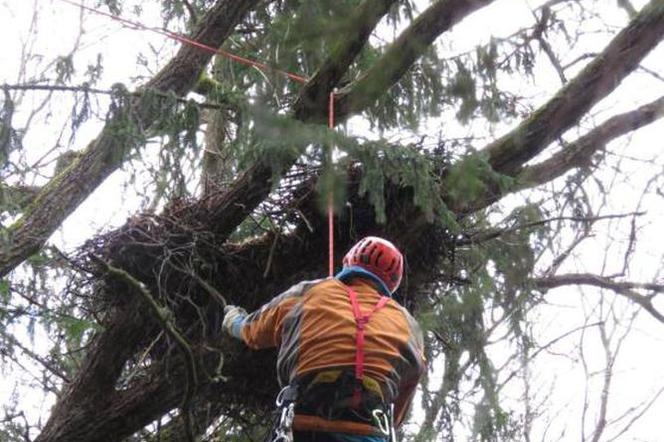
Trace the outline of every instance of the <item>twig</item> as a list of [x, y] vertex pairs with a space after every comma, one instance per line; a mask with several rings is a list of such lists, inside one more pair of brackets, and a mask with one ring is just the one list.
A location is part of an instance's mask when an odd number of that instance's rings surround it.
[[66, 383], [70, 383], [71, 381], [67, 376], [55, 367], [54, 367], [52, 363], [45, 359], [41, 356], [33, 352], [26, 347], [21, 344], [15, 337], [6, 332], [0, 328], [0, 335], [17, 347], [25, 354], [31, 358], [38, 362], [50, 372], [61, 379]]
[[225, 298], [218, 290], [208, 283], [194, 272], [190, 271], [191, 272], [186, 272], [194, 279], [214, 298], [220, 303], [223, 308], [228, 304]]
[[[77, 86], [68, 86], [44, 84], [2, 84], [0, 88], [7, 90], [36, 91], [63, 92], [88, 93], [113, 96], [118, 93], [112, 90], [92, 88], [85, 85]], [[164, 99], [173, 99], [179, 103], [184, 104], [192, 104], [202, 109], [208, 109], [223, 110], [228, 108], [220, 104], [208, 103], [201, 103], [181, 97], [171, 95], [155, 90], [149, 90], [151, 94]], [[146, 92], [139, 92], [135, 91], [128, 94], [132, 96], [137, 97], [144, 96]]]
[[172, 318], [172, 312], [165, 306], [160, 305], [153, 297], [146, 286], [126, 271], [111, 265], [97, 256], [90, 254], [91, 258], [105, 269], [109, 274], [131, 286], [138, 292], [150, 308], [163, 329], [176, 343], [184, 355], [187, 362], [185, 365], [187, 376], [187, 380], [184, 393], [180, 407], [185, 422], [188, 439], [190, 442], [194, 442], [193, 432], [190, 419], [189, 410], [194, 393], [198, 383], [197, 376], [197, 365], [192, 348], [186, 339], [177, 329]]
[[541, 290], [547, 290], [568, 285], [588, 285], [610, 290], [625, 297], [635, 303], [639, 305], [659, 321], [664, 323], [664, 315], [655, 308], [652, 301], [654, 295], [642, 295], [634, 290], [645, 290], [657, 293], [664, 293], [664, 284], [615, 281], [603, 276], [585, 273], [577, 274], [565, 274], [533, 279], [533, 283]]
[[480, 243], [495, 239], [505, 234], [516, 232], [516, 231], [529, 228], [536, 227], [549, 223], [557, 221], [588, 222], [593, 222], [601, 220], [605, 220], [629, 217], [643, 216], [646, 212], [641, 211], [631, 213], [607, 215], [591, 217], [558, 217], [527, 223], [510, 228], [490, 230], [481, 235], [479, 233], [473, 234], [456, 242], [456, 246], [462, 246]]
[[187, 0], [183, 0], [182, 2], [188, 11], [189, 13], [191, 22], [194, 24], [198, 21], [198, 15], [193, 5]]

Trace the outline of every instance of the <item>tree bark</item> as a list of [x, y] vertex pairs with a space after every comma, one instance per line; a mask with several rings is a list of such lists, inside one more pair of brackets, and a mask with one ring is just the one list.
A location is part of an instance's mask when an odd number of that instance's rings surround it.
[[[320, 276], [324, 265], [324, 221], [318, 212], [313, 192], [302, 185], [304, 194], [295, 207], [307, 219], [309, 227], [302, 225], [290, 235], [276, 238], [270, 236], [236, 246], [225, 243], [228, 237], [268, 194], [272, 186], [271, 180], [282, 171], [258, 162], [243, 173], [227, 191], [183, 207], [174, 208], [157, 222], [148, 217], [137, 220], [106, 236], [101, 246], [103, 258], [135, 276], [161, 296], [173, 296], [196, 285], [189, 274], [171, 269], [171, 276], [164, 279], [155, 269], [168, 267], [181, 262], [197, 264], [192, 271], [223, 292], [230, 302], [252, 309], [262, 304], [287, 286], [299, 280]], [[110, 326], [97, 337], [80, 373], [72, 384], [66, 388], [38, 441], [77, 440], [117, 440], [130, 434], [178, 405], [182, 392], [174, 387], [185, 376], [177, 364], [156, 364], [145, 373], [152, 376], [150, 384], [136, 383], [122, 393], [115, 390], [122, 368], [151, 331], [143, 329], [148, 317], [140, 310], [142, 328], [125, 322], [127, 312], [119, 309], [111, 313]], [[663, 32], [651, 28], [661, 26], [664, 4], [661, 0], [653, 2], [614, 41], [594, 67], [583, 71], [574, 87], [598, 81], [593, 93], [575, 95], [576, 89], [566, 88], [512, 134], [487, 148], [492, 166], [502, 173], [516, 172], [533, 155], [545, 147], [569, 122], [548, 123], [546, 118], [566, 111], [576, 120], [616, 86], [598, 68], [613, 68], [620, 79], [654, 46]], [[408, 256], [409, 276], [401, 293], [402, 301], [416, 304], [418, 294], [436, 277], [433, 264], [445, 251], [445, 244], [437, 226], [428, 224], [424, 215], [413, 203], [412, 190], [389, 185], [386, 189], [388, 224], [377, 225], [371, 203], [358, 196], [356, 175], [348, 192], [350, 206], [340, 215], [337, 225], [335, 250], [346, 250], [356, 238], [365, 234], [382, 234], [394, 239]], [[226, 342], [222, 349], [233, 357], [224, 364], [224, 373], [233, 381], [224, 385], [223, 397], [229, 406], [248, 403], [268, 407], [276, 390], [272, 352], [241, 352]], [[345, 68], [332, 63], [315, 78], [327, 78], [327, 93], [338, 82], [360, 47], [353, 43], [346, 46], [345, 55], [332, 54]], [[323, 94], [310, 96], [302, 92], [291, 113], [303, 121], [314, 121], [320, 117]], [[458, 5], [457, 14], [444, 25], [416, 28], [430, 37], [446, 29], [475, 8], [490, 2], [444, 1], [434, 5]], [[411, 54], [400, 58], [399, 67], [381, 85], [383, 93], [413, 62], [420, 47], [416, 45], [403, 50]], [[214, 330], [203, 332], [191, 331], [188, 337], [198, 350], [201, 359], [213, 358], [215, 351], [205, 350], [207, 340], [214, 338]], [[204, 318], [221, 318], [220, 306], [205, 301], [200, 286], [189, 299], [199, 305]], [[181, 303], [173, 313], [181, 321], [187, 320], [188, 303]], [[219, 387], [208, 380], [199, 385], [199, 394], [207, 394]], [[368, 101], [347, 106], [344, 115], [361, 111]], [[112, 365], [104, 366], [96, 362], [113, 358]], [[110, 394], [93, 394], [93, 387]], [[350, 98], [355, 89], [352, 85], [346, 92]], [[615, 55], [632, 47], [633, 53]], [[107, 298], [120, 297], [106, 290]], [[381, 89], [372, 89], [363, 93], [374, 94]], [[533, 145], [524, 143], [523, 133]], [[100, 424], [85, 424], [89, 419]], [[116, 302], [132, 303], [123, 298]], [[212, 319], [208, 328], [215, 329]], [[247, 384], [253, 388], [248, 395]], [[415, 31], [410, 27], [404, 34]]]
[[513, 190], [532, 187], [550, 181], [564, 174], [571, 169], [591, 165], [593, 155], [605, 148], [606, 144], [617, 138], [654, 122], [664, 116], [664, 96], [654, 101], [629, 112], [614, 116], [574, 142], [568, 144], [563, 149], [546, 160], [536, 164], [522, 168], [517, 175], [517, 184]]
[[513, 176], [524, 164], [546, 148], [549, 144], [571, 127], [598, 102], [616, 89], [624, 78], [633, 71], [647, 54], [656, 47], [664, 36], [664, 2], [660, 0], [652, 0], [610, 43], [602, 52], [571, 81], [565, 86], [547, 103], [539, 109], [529, 118], [509, 133], [487, 146], [483, 151], [494, 170], [502, 174]]
[[[21, 218], [9, 227], [7, 234], [9, 241], [0, 251], [0, 277], [6, 275], [29, 256], [37, 252], [60, 225], [104, 180], [122, 164], [131, 150], [139, 145], [141, 134], [131, 133], [130, 128], [149, 128], [157, 117], [160, 110], [153, 105], [149, 106], [144, 97], [132, 100], [115, 112], [99, 135], [70, 167], [54, 177], [40, 192]], [[213, 54], [185, 44], [176, 55], [143, 89], [167, 92], [180, 96], [190, 91]], [[215, 47], [220, 46], [246, 14], [257, 4], [260, 0], [220, 0], [210, 10], [191, 37], [201, 43]]]

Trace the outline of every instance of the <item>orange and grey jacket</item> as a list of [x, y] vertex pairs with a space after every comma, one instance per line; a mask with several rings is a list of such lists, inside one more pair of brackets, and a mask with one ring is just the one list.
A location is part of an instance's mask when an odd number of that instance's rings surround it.
[[[295, 285], [258, 310], [241, 319], [233, 328], [232, 333], [254, 349], [278, 347], [277, 367], [280, 385], [299, 383], [303, 379], [310, 380], [320, 373], [329, 378], [330, 373], [348, 372], [352, 374], [355, 366], [356, 348], [356, 324], [346, 286], [337, 279], [330, 278], [312, 281], [305, 281]], [[365, 329], [364, 360], [365, 379], [378, 386], [382, 401], [393, 404], [396, 427], [400, 425], [413, 398], [418, 382], [425, 369], [422, 334], [418, 324], [405, 308], [390, 298], [385, 306], [372, 315]], [[295, 414], [294, 430], [337, 432], [357, 434], [375, 434], [375, 428], [365, 423], [342, 420], [329, 420], [319, 416]], [[371, 283], [361, 278], [354, 278], [348, 284], [356, 293], [362, 312], [371, 312], [381, 296]]]

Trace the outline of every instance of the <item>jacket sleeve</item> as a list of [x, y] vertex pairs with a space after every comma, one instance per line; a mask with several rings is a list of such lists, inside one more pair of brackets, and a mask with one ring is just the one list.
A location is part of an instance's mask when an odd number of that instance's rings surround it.
[[412, 316], [406, 312], [411, 331], [411, 335], [407, 345], [410, 362], [408, 370], [399, 385], [399, 391], [394, 403], [394, 421], [397, 428], [402, 425], [414, 398], [420, 380], [426, 371], [426, 359], [424, 355], [424, 345], [422, 332], [418, 324]]
[[273, 299], [258, 310], [250, 314], [244, 318], [239, 329], [239, 334], [246, 345], [253, 349], [261, 349], [265, 348], [276, 347], [280, 345], [282, 328], [284, 319], [296, 304], [298, 304], [306, 291], [313, 285], [320, 281], [303, 281], [293, 286]]

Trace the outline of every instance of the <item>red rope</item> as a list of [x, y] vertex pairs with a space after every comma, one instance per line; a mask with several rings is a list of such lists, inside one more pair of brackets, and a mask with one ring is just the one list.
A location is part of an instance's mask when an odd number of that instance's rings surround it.
[[[333, 193], [333, 189], [330, 187], [328, 197], [328, 205], [327, 209], [328, 221], [328, 238], [329, 260], [329, 275], [331, 278], [334, 274], [334, 214]], [[329, 94], [328, 117], [328, 125], [330, 129], [333, 129], [335, 124], [335, 107], [334, 98], [335, 92], [333, 91]], [[328, 167], [332, 167], [333, 155], [333, 144], [330, 144], [329, 149], [329, 162]]]
[[247, 58], [238, 55], [219, 48], [215, 48], [180, 34], [162, 28], [150, 27], [139, 22], [131, 20], [102, 11], [71, 0], [58, 0], [70, 5], [79, 7], [86, 11], [112, 19], [130, 27], [155, 33], [179, 42], [211, 53], [220, 55], [232, 60], [246, 65], [255, 67], [263, 71], [271, 71], [276, 72], [300, 83], [306, 83], [308, 79], [302, 76], [273, 67], [265, 63]]
[[[99, 10], [71, 0], [60, 0], [60, 1], [98, 15], [106, 17], [119, 22], [126, 26], [155, 33], [179, 42], [211, 53], [220, 55], [236, 62], [255, 67], [263, 71], [270, 71], [278, 73], [285, 76], [294, 81], [304, 83], [308, 81], [306, 77], [276, 68], [265, 63], [247, 58], [238, 55], [219, 48], [215, 48], [180, 34], [168, 30], [163, 28], [151, 27], [139, 22], [134, 21]], [[328, 197], [328, 220], [329, 276], [334, 276], [334, 219], [333, 192], [331, 188]], [[335, 127], [334, 90], [329, 94], [328, 119], [328, 125], [331, 130]], [[330, 146], [330, 151], [329, 158], [331, 167], [333, 159], [333, 146]]]

